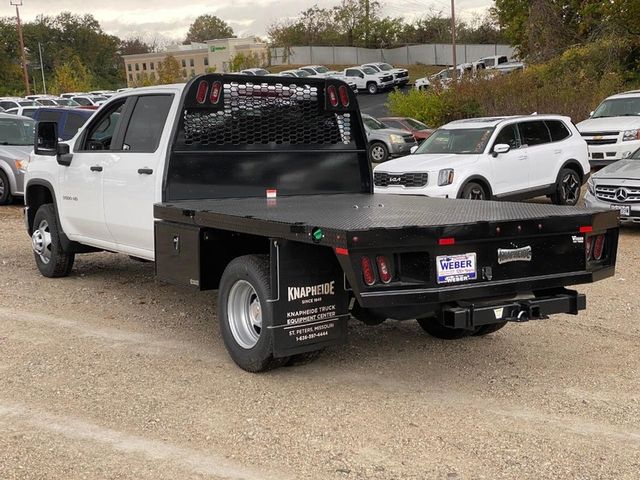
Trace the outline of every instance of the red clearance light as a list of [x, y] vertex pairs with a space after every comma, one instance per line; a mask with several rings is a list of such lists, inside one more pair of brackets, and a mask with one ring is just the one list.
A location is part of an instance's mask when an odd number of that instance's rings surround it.
[[388, 284], [391, 281], [392, 277], [388, 264], [387, 257], [380, 255], [376, 256], [376, 261], [378, 269], [379, 276], [381, 280], [384, 284]]
[[210, 96], [210, 102], [213, 104], [217, 104], [219, 101], [221, 96], [222, 86], [221, 81], [217, 81], [212, 84]]
[[363, 274], [364, 281], [367, 286], [372, 286], [376, 281], [372, 263], [370, 258], [364, 255], [361, 259], [361, 266]]
[[338, 255], [342, 255], [347, 256], [349, 255], [349, 253], [348, 249], [340, 247], [336, 247], [335, 249], [335, 253]]
[[447, 238], [440, 238], [438, 242], [440, 246], [447, 245], [451, 245], [455, 244], [455, 238], [449, 237]]
[[591, 226], [582, 226], [579, 228], [579, 232], [582, 233], [590, 233], [593, 231], [593, 227]]
[[336, 87], [332, 85], [330, 85], [327, 89], [327, 93], [329, 100], [330, 103], [332, 107], [337, 107], [338, 105], [338, 96], [337, 94]]
[[346, 86], [342, 85], [343, 86], [340, 86], [338, 90], [340, 99], [340, 101], [343, 107], [348, 107], [350, 102], [349, 103], [349, 98], [348, 91]]
[[597, 261], [601, 259], [603, 255], [604, 249], [605, 236], [603, 235], [596, 235], [595, 240], [593, 248], [593, 259]]
[[198, 85], [196, 96], [196, 100], [199, 104], [203, 104], [205, 102], [207, 94], [208, 86], [208, 82], [204, 81], [206, 80], [201, 80]]

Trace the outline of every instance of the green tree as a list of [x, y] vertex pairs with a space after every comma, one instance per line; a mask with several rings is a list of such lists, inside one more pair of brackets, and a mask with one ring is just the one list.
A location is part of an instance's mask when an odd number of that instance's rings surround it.
[[169, 84], [183, 82], [184, 80], [183, 72], [180, 64], [176, 58], [171, 55], [167, 55], [162, 62], [158, 64], [157, 70], [158, 76], [158, 84]]
[[53, 77], [53, 82], [52, 91], [59, 94], [67, 92], [80, 91], [86, 91], [91, 89], [92, 85], [92, 75], [82, 63], [78, 56], [73, 56], [66, 62], [55, 67]]
[[184, 42], [186, 44], [193, 42], [203, 42], [207, 40], [223, 38], [235, 38], [233, 30], [227, 23], [218, 17], [210, 14], [207, 14], [198, 16], [190, 26]]

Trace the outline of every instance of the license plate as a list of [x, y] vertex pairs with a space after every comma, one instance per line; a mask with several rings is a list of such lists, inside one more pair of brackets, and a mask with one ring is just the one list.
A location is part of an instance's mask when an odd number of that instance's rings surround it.
[[630, 216], [630, 206], [628, 205], [611, 205], [611, 209], [614, 210], [619, 210], [621, 216]]
[[476, 253], [467, 253], [465, 254], [438, 256], [436, 257], [437, 271], [437, 283], [454, 283], [468, 281], [477, 279], [476, 258]]

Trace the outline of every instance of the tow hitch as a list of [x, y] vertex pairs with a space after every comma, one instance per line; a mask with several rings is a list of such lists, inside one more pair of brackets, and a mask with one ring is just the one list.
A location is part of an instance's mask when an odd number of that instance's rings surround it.
[[471, 329], [484, 325], [508, 321], [521, 323], [526, 321], [547, 319], [552, 314], [560, 313], [575, 314], [586, 308], [586, 296], [570, 289], [560, 289], [552, 292], [546, 292], [530, 299], [499, 303], [484, 302], [480, 303], [471, 303], [443, 309], [440, 315], [440, 321], [445, 327]]

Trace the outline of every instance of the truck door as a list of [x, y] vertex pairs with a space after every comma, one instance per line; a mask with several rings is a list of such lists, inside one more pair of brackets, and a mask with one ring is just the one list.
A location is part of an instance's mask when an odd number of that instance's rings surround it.
[[144, 258], [152, 259], [154, 255], [154, 228], [153, 203], [160, 201], [161, 183], [163, 173], [162, 169], [170, 134], [170, 126], [167, 121], [168, 115], [174, 98], [174, 94], [151, 94], [132, 97], [132, 110], [125, 122], [121, 154], [110, 163], [104, 172], [104, 207], [106, 223], [120, 251]]
[[58, 184], [60, 193], [58, 203], [63, 229], [71, 238], [92, 244], [91, 240], [96, 240], [98, 244], [114, 242], [106, 226], [103, 207], [103, 175], [109, 164], [118, 158], [121, 152], [117, 151], [117, 138], [121, 133], [121, 121], [126, 99], [122, 99], [109, 105], [92, 119], [85, 132], [76, 144], [70, 166], [59, 168]]
[[529, 170], [527, 149], [522, 147], [518, 129], [516, 124], [511, 124], [505, 126], [499, 131], [492, 146], [499, 144], [508, 144], [511, 148], [508, 152], [489, 157], [492, 164], [491, 172], [493, 177], [493, 193], [498, 196], [505, 194], [527, 189], [529, 186]]

